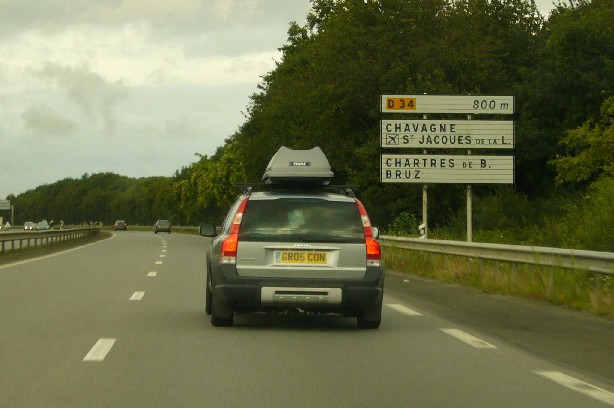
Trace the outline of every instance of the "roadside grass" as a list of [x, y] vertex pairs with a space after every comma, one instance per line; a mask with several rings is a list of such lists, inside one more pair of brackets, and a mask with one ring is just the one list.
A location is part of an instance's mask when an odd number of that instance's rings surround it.
[[614, 276], [564, 268], [539, 266], [530, 265], [414, 251], [393, 247], [387, 247], [384, 252], [384, 259], [386, 267], [397, 271], [450, 283], [476, 287], [487, 293], [503, 294], [527, 297], [601, 315], [614, 316]]

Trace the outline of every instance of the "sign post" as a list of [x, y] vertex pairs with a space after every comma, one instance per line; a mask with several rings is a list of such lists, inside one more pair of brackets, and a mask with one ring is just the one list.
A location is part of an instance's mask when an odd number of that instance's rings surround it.
[[[459, 96], [439, 95], [381, 95], [381, 112], [385, 114], [422, 114], [422, 119], [399, 120], [382, 119], [380, 123], [380, 147], [390, 149], [424, 149], [422, 154], [382, 154], [380, 165], [380, 181], [386, 183], [423, 183], [423, 223], [420, 228], [425, 230], [425, 239], [428, 224], [426, 218], [427, 184], [467, 184], [466, 196], [467, 204], [467, 240], [471, 243], [473, 236], [472, 227], [472, 184], [514, 184], [514, 156], [484, 155], [472, 155], [472, 149], [509, 150], [514, 148], [514, 122], [498, 120], [472, 120], [472, 115], [508, 115], [514, 113], [515, 101], [513, 96], [483, 96], [463, 95]], [[426, 149], [467, 149], [467, 155], [430, 155]], [[446, 114], [446, 119], [431, 119], [426, 114]], [[466, 119], [449, 119], [450, 114], [467, 114]]]
[[[14, 207], [11, 205], [10, 200], [0, 200], [0, 210], [11, 210], [11, 222], [10, 220], [11, 225], [14, 225]], [[0, 224], [4, 225], [3, 218], [4, 217], [0, 217]]]
[[484, 114], [514, 114], [514, 96], [473, 96], [469, 95], [465, 96], [435, 95], [382, 95], [381, 100], [381, 113], [411, 113], [430, 114], [435, 113]]
[[514, 184], [514, 156], [443, 155], [417, 154], [412, 155], [400, 154], [382, 154], [380, 168], [381, 172], [380, 178], [383, 183], [454, 184]]

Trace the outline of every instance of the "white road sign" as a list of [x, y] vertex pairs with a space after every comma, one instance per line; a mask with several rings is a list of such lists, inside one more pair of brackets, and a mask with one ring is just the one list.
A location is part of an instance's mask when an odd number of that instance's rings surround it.
[[11, 207], [10, 201], [8, 200], [0, 200], [0, 210], [9, 210]]
[[446, 184], [456, 183], [477, 184], [514, 184], [514, 156], [446, 155], [406, 155], [384, 154], [381, 158], [380, 175], [382, 182], [395, 183]]
[[514, 114], [514, 96], [488, 96], [482, 95], [476, 96], [452, 95], [381, 95], [381, 112], [386, 113], [418, 113], [422, 114], [435, 113], [483, 114]]
[[448, 148], [471, 149], [514, 149], [514, 121], [484, 121], [462, 120], [381, 120], [381, 147], [386, 148]]

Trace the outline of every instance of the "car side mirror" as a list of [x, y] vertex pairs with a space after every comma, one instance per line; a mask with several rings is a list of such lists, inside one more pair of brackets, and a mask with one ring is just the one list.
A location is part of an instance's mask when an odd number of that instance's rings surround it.
[[372, 234], [374, 239], [380, 238], [379, 237], [379, 233], [380, 235], [379, 229], [376, 227], [372, 227]]
[[209, 223], [205, 222], [200, 225], [199, 232], [201, 236], [212, 237], [216, 236], [216, 227], [214, 223]]

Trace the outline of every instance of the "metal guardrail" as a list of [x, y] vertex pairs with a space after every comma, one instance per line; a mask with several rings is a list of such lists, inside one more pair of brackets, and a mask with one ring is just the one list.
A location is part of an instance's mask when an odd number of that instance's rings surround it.
[[504, 261], [512, 263], [518, 263], [583, 270], [614, 275], [614, 253], [594, 251], [541, 247], [483, 243], [472, 243], [468, 242], [411, 238], [388, 236], [380, 236], [377, 241], [384, 247], [388, 246], [412, 250], [483, 259]]
[[40, 231], [5, 231], [0, 234], [0, 255], [10, 251], [12, 252], [20, 249], [29, 248], [45, 245], [63, 242], [86, 237], [97, 233], [102, 229], [98, 227], [89, 227], [85, 228], [79, 228], [55, 230], [55, 229]]

